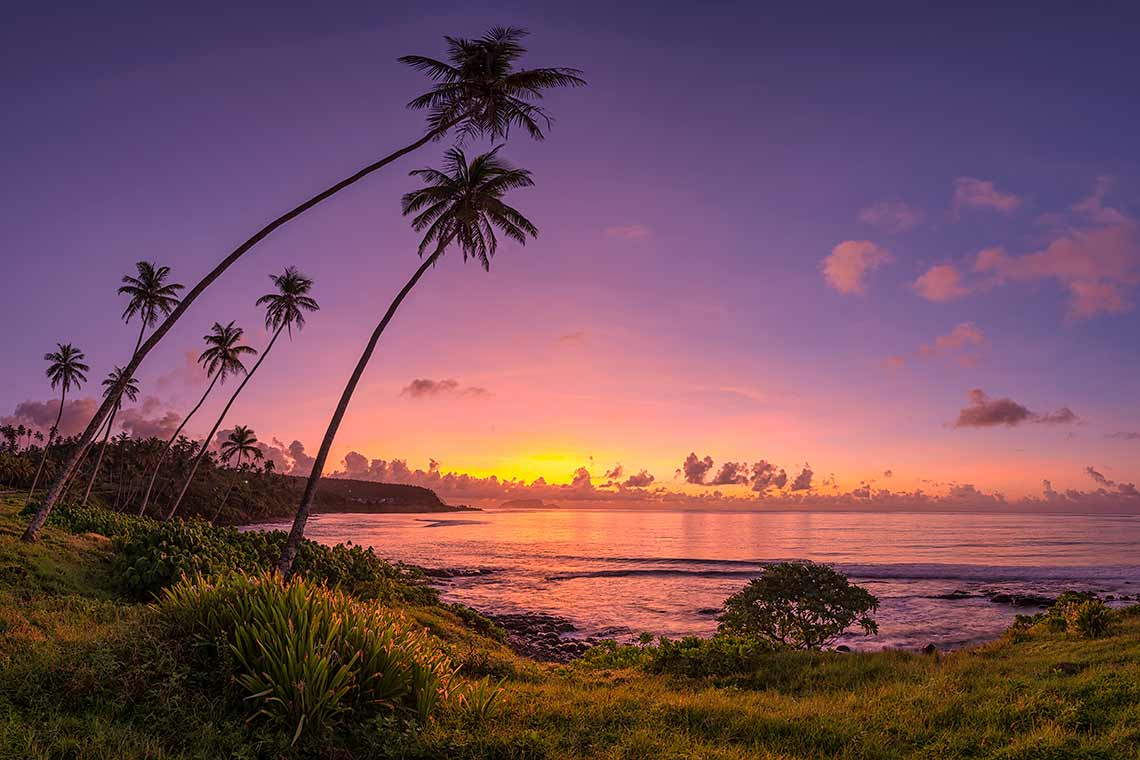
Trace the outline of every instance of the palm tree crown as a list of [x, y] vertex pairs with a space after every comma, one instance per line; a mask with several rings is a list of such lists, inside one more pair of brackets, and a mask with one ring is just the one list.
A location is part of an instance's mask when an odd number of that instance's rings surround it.
[[425, 183], [424, 187], [406, 194], [402, 199], [403, 215], [416, 214], [411, 223], [416, 232], [426, 231], [419, 247], [420, 256], [434, 243], [437, 247], [436, 256], [452, 241], [458, 242], [465, 260], [475, 257], [487, 271], [497, 248], [496, 228], [518, 243], [525, 245], [528, 236], [537, 237], [538, 229], [517, 210], [503, 202], [502, 197], [508, 190], [534, 185], [530, 171], [512, 167], [497, 155], [499, 147], [477, 156], [469, 162], [461, 149], [454, 146], [445, 155], [443, 171], [429, 168], [414, 170], [410, 175], [420, 177]]
[[245, 368], [241, 357], [245, 355], [256, 355], [258, 350], [240, 343], [244, 333], [243, 329], [235, 326], [233, 321], [224, 326], [216, 322], [211, 328], [211, 332], [203, 337], [209, 347], [198, 357], [198, 362], [205, 367], [209, 376], [217, 374], [223, 381], [228, 375], [244, 373]]
[[428, 109], [428, 126], [431, 133], [458, 124], [459, 139], [488, 137], [493, 140], [506, 139], [512, 126], [525, 128], [532, 138], [540, 140], [544, 138], [543, 128], [549, 128], [552, 118], [532, 101], [543, 98], [543, 90], [559, 87], [575, 87], [586, 85], [579, 69], [565, 67], [525, 69], [516, 69], [516, 64], [527, 51], [519, 42], [528, 32], [514, 27], [495, 27], [478, 39], [445, 37], [448, 45], [447, 62], [414, 54], [397, 59], [428, 75], [437, 84], [431, 90], [408, 103], [411, 109]]
[[236, 455], [240, 459], [248, 456], [254, 459], [258, 459], [262, 456], [262, 452], [257, 446], [258, 440], [254, 432], [248, 427], [238, 425], [221, 444], [221, 459], [227, 462]]
[[264, 295], [257, 299], [256, 306], [266, 305], [266, 328], [272, 330], [285, 326], [290, 335], [293, 326], [303, 328], [305, 321], [304, 313], [319, 310], [319, 306], [315, 300], [308, 295], [314, 281], [301, 273], [294, 267], [288, 266], [281, 275], [269, 275], [278, 292]]
[[121, 295], [129, 295], [129, 302], [122, 316], [127, 323], [136, 313], [140, 316], [143, 328], [155, 325], [159, 315], [168, 316], [180, 302], [176, 294], [185, 287], [177, 283], [166, 284], [165, 280], [169, 276], [170, 268], [145, 261], [140, 261], [135, 264], [138, 277], [126, 275], [122, 279], [123, 285], [116, 291]]
[[64, 392], [73, 388], [79, 388], [87, 379], [86, 373], [91, 368], [82, 360], [86, 359], [84, 353], [70, 344], [57, 344], [58, 351], [45, 354], [43, 359], [50, 363], [46, 373], [53, 389], [62, 384]]
[[104, 398], [113, 394], [120, 394], [132, 402], [136, 401], [139, 393], [139, 387], [137, 381], [128, 375], [124, 367], [116, 366], [101, 383], [105, 387]]

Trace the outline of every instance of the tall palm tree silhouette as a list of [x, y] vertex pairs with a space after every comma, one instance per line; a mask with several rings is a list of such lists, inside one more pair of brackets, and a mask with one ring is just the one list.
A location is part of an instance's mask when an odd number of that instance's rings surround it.
[[132, 402], [136, 401], [139, 393], [139, 388], [137, 382], [125, 373], [125, 368], [117, 367], [101, 382], [105, 389], [104, 395], [115, 394], [118, 399], [108, 419], [99, 453], [83, 497], [82, 505], [86, 505], [104, 458], [108, 444], [108, 440], [117, 414], [121, 407], [124, 396]]
[[207, 376], [212, 378], [201, 398], [183, 419], [166, 443], [152, 471], [148, 486], [138, 512], [139, 516], [145, 515], [149, 505], [154, 486], [162, 464], [184, 427], [202, 405], [213, 389], [219, 382], [223, 383], [228, 376], [245, 373], [245, 368], [242, 359], [244, 355], [257, 354], [257, 350], [241, 343], [244, 331], [232, 321], [225, 325], [215, 322], [209, 334], [202, 337], [208, 346], [196, 360], [207, 370]]
[[[580, 70], [566, 67], [522, 69], [517, 66], [527, 49], [520, 42], [528, 32], [512, 27], [494, 27], [478, 39], [446, 38], [448, 46], [447, 62], [419, 56], [405, 56], [399, 60], [428, 75], [436, 83], [429, 91], [407, 103], [409, 108], [427, 111], [427, 130], [419, 139], [368, 165], [271, 221], [229, 254], [185, 294], [181, 302], [136, 351], [126, 368], [131, 375], [197, 298], [235, 262], [275, 230], [334, 195], [398, 159], [457, 129], [461, 137], [472, 136], [507, 139], [511, 125], [524, 128], [533, 139], [544, 139], [543, 129], [552, 123], [548, 113], [536, 103], [547, 89], [585, 86]], [[65, 463], [21, 538], [27, 542], [34, 541], [79, 459], [75, 453]], [[87, 447], [114, 405], [106, 398], [80, 437], [79, 448]]]
[[338, 429], [357, 385], [381, 336], [404, 299], [429, 268], [435, 265], [450, 244], [456, 242], [465, 260], [475, 258], [486, 271], [497, 248], [496, 229], [522, 245], [538, 234], [536, 227], [517, 210], [502, 201], [507, 191], [534, 185], [529, 171], [512, 167], [498, 156], [498, 147], [469, 161], [458, 146], [446, 152], [443, 171], [429, 168], [412, 171], [411, 175], [422, 179], [425, 186], [405, 195], [402, 200], [403, 215], [416, 214], [411, 223], [416, 232], [425, 232], [417, 252], [424, 261], [396, 297], [375, 329], [346, 386], [330, 422], [310, 474], [278, 566], [280, 573], [287, 575], [302, 539], [317, 487]]
[[60, 424], [68, 390], [73, 387], [77, 390], [87, 379], [86, 374], [91, 368], [84, 362], [85, 356], [82, 351], [69, 344], [57, 343], [57, 351], [45, 354], [43, 359], [50, 363], [46, 373], [52, 388], [61, 387], [60, 402], [56, 420], [51, 428], [26, 501], [25, 506], [31, 502], [55, 435]]
[[237, 479], [241, 477], [240, 473], [243, 456], [248, 456], [252, 459], [260, 459], [263, 455], [261, 449], [257, 447], [258, 440], [252, 430], [245, 426], [236, 426], [221, 444], [220, 449], [220, 457], [222, 462], [227, 462], [237, 456], [236, 468], [237, 472], [232, 480], [210, 522], [214, 523], [223, 509]]
[[167, 520], [176, 513], [185, 494], [194, 477], [199, 465], [223, 420], [236, 400], [267, 356], [283, 330], [287, 330], [291, 338], [293, 328], [302, 329], [305, 322], [305, 312], [319, 311], [319, 304], [308, 295], [314, 282], [302, 274], [294, 267], [286, 267], [282, 275], [269, 275], [277, 291], [257, 298], [256, 305], [266, 305], [266, 328], [273, 330], [272, 337], [254, 365], [245, 375], [216, 420], [192, 465], [181, 491], [171, 506]]

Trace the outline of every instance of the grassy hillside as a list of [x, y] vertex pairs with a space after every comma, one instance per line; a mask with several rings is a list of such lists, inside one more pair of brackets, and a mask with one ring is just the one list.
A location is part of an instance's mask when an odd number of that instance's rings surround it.
[[220, 678], [224, 664], [202, 669], [188, 653], [194, 642], [174, 638], [161, 626], [154, 607], [129, 601], [118, 589], [112, 570], [113, 542], [95, 534], [72, 535], [50, 527], [36, 546], [20, 544], [16, 501], [9, 499], [0, 506], [0, 758], [432, 757], [481, 758], [999, 758], [1120, 758], [1140, 756], [1140, 617], [1121, 616], [1111, 637], [1089, 641], [1038, 630], [973, 650], [935, 657], [908, 653], [773, 653], [750, 672], [715, 679], [652, 674], [640, 663], [637, 649], [602, 651], [569, 666], [541, 665], [516, 657], [500, 643], [468, 626], [457, 612], [436, 604], [400, 605], [398, 612], [430, 631], [434, 645], [454, 659], [463, 677], [504, 679], [497, 708], [481, 721], [446, 712], [414, 732], [394, 732], [382, 721], [347, 724], [317, 741], [290, 746], [290, 736], [258, 717], [246, 722], [254, 710]]

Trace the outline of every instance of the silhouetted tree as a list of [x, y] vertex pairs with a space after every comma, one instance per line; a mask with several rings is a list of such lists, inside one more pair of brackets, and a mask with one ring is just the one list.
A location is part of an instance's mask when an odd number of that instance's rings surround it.
[[356, 387], [370, 359], [380, 337], [404, 299], [428, 269], [433, 266], [452, 242], [457, 243], [465, 260], [475, 257], [486, 271], [497, 248], [496, 229], [522, 245], [538, 234], [535, 226], [520, 213], [501, 199], [509, 190], [534, 185], [529, 171], [512, 167], [498, 157], [498, 147], [469, 161], [461, 149], [453, 148], [446, 153], [443, 171], [429, 168], [416, 170], [410, 174], [423, 180], [424, 187], [406, 194], [401, 201], [404, 215], [416, 214], [411, 223], [416, 231], [425, 233], [418, 250], [419, 256], [434, 248], [396, 297], [374, 331], [343, 392], [316, 457], [278, 566], [281, 573], [287, 575], [302, 539], [317, 487], [338, 429]]
[[59, 343], [57, 351], [45, 354], [44, 360], [50, 362], [46, 373], [52, 388], [61, 387], [60, 405], [55, 423], [50, 429], [48, 439], [26, 500], [26, 505], [31, 502], [55, 435], [58, 430], [64, 407], [68, 390], [73, 387], [77, 390], [87, 378], [86, 374], [91, 368], [84, 362], [85, 354], [70, 344]]
[[[462, 137], [487, 137], [493, 140], [507, 138], [511, 126], [524, 128], [533, 139], [542, 139], [551, 119], [536, 102], [548, 89], [584, 86], [580, 70], [571, 68], [547, 68], [521, 69], [516, 66], [527, 50], [519, 43], [526, 34], [524, 30], [498, 26], [476, 40], [447, 37], [448, 53], [447, 62], [420, 56], [405, 56], [399, 60], [426, 74], [436, 83], [432, 89], [408, 103], [409, 108], [428, 111], [427, 131], [414, 142], [366, 166], [270, 222], [235, 249], [198, 282], [135, 353], [125, 369], [132, 376], [148, 353], [156, 346], [193, 302], [238, 259], [278, 228], [327, 199], [401, 157], [447, 134], [454, 127]], [[78, 461], [78, 452], [66, 461], [23, 535], [23, 541], [34, 541]], [[89, 445], [114, 404], [106, 398], [80, 437], [79, 450]]]
[[139, 388], [136, 381], [127, 375], [124, 368], [116, 367], [101, 384], [105, 387], [105, 395], [114, 394], [118, 399], [107, 422], [103, 441], [81, 504], [86, 505], [102, 464], [115, 418], [122, 405], [124, 395], [131, 402], [136, 401], [139, 393]]
[[269, 275], [277, 291], [257, 298], [256, 305], [266, 305], [266, 328], [273, 331], [271, 339], [254, 365], [242, 380], [221, 412], [207, 436], [202, 450], [192, 465], [180, 492], [173, 502], [167, 520], [176, 513], [197, 470], [202, 457], [231, 407], [268, 355], [282, 331], [287, 330], [291, 339], [293, 328], [302, 329], [305, 321], [305, 312], [319, 311], [319, 304], [308, 295], [314, 282], [302, 274], [294, 267], [286, 267], [282, 275]]
[[236, 480], [241, 477], [242, 462], [243, 456], [248, 456], [252, 459], [258, 459], [262, 458], [262, 452], [257, 445], [258, 441], [253, 431], [245, 426], [236, 426], [221, 444], [220, 449], [222, 462], [227, 462], [236, 456], [236, 470], [235, 479], [231, 481], [216, 511], [210, 520], [211, 524], [215, 522], [223, 509]]
[[216, 385], [230, 375], [245, 373], [242, 357], [249, 354], [256, 354], [257, 350], [241, 343], [244, 331], [231, 322], [224, 326], [215, 322], [210, 332], [202, 339], [207, 343], [207, 347], [198, 358], [197, 362], [206, 368], [207, 376], [212, 378], [201, 398], [183, 419], [169, 439], [153, 468], [146, 491], [138, 512], [139, 517], [146, 513], [157, 477], [163, 463], [182, 430], [193, 415], [197, 412]]

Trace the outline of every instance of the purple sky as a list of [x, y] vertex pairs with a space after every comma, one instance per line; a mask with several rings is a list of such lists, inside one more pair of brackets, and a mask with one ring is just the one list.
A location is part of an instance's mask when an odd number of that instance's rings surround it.
[[[494, 23], [530, 28], [528, 64], [579, 66], [591, 86], [548, 98], [557, 122], [545, 144], [513, 138], [503, 154], [534, 172], [537, 185], [512, 199], [541, 229], [527, 249], [504, 246], [488, 275], [452, 256], [423, 282], [383, 341], [333, 449], [338, 462], [349, 452], [469, 473], [565, 483], [584, 465], [598, 483], [617, 463], [677, 492], [710, 492], [674, 474], [690, 451], [721, 463], [771, 461], [795, 477], [810, 462], [813, 494], [835, 498], [864, 488], [943, 493], [969, 484], [986, 493], [1039, 497], [1046, 478], [1057, 489], [1116, 490], [1140, 475], [1140, 336], [1134, 304], [1140, 296], [1140, 100], [1136, 94], [1140, 11], [1127, 2], [1029, 13], [960, 6], [918, 14], [902, 3], [855, 11], [849, 3], [786, 8], [754, 4], [456, 3], [425, 14], [420, 3], [204, 4], [178, 9], [123, 2], [113, 13], [83, 4], [8, 12], [0, 36], [0, 171], [3, 177], [0, 417], [51, 397], [40, 357], [61, 340], [86, 350], [96, 378], [127, 358], [135, 330], [119, 322], [118, 279], [141, 258], [172, 266], [176, 280], [190, 284], [264, 221], [419, 134], [422, 117], [403, 108], [426, 84], [394, 59], [405, 53], [442, 55], [441, 35], [475, 36]], [[258, 346], [265, 341], [254, 299], [268, 289], [267, 275], [293, 263], [315, 278], [322, 310], [293, 342], [276, 350], [227, 422], [252, 425], [261, 439], [316, 446], [358, 352], [389, 300], [415, 266], [415, 236], [399, 215], [398, 196], [413, 186], [407, 170], [438, 163], [441, 145], [424, 149], [277, 232], [206, 293], [142, 367], [143, 421], [184, 413], [202, 386], [184, 365], [212, 321], [238, 319]], [[429, 393], [402, 392], [414, 379], [456, 380]], [[1095, 483], [1090, 466], [1113, 484]]]

